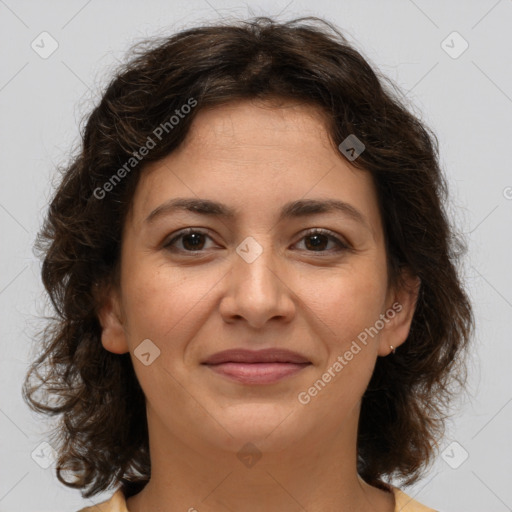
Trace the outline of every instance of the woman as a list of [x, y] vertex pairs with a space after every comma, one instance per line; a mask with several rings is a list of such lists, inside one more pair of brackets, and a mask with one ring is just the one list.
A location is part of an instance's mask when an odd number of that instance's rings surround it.
[[[437, 139], [399, 100], [334, 26], [314, 17], [283, 23], [259, 18], [244, 22], [186, 30], [140, 50], [116, 75], [87, 121], [81, 152], [64, 172], [37, 245], [44, 255], [42, 278], [58, 314], [41, 338], [45, 348], [27, 376], [23, 396], [35, 410], [63, 417], [53, 442], [59, 453], [57, 477], [87, 498], [116, 486], [112, 498], [97, 508], [104, 511], [192, 510], [431, 511], [388, 482], [393, 477], [403, 478], [405, 486], [418, 480], [434, 456], [433, 446], [440, 440], [454, 383], [464, 384], [466, 351], [474, 322], [471, 306], [456, 271], [464, 247], [445, 214], [446, 183], [439, 167]], [[44, 368], [45, 378], [32, 382]], [[35, 397], [41, 386], [47, 395]]]

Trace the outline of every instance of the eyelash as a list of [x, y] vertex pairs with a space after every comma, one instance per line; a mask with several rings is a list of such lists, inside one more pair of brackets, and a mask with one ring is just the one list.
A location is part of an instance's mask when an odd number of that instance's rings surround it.
[[[306, 250], [306, 252], [321, 254], [324, 253], [336, 253], [344, 251], [350, 251], [352, 247], [350, 247], [331, 232], [327, 230], [319, 228], [313, 228], [304, 233], [300, 241], [301, 241], [305, 238], [311, 237], [317, 235], [325, 236], [336, 244], [339, 247], [333, 251], [310, 251]], [[179, 249], [172, 247], [175, 242], [190, 234], [200, 234], [211, 238], [206, 231], [198, 228], [188, 228], [180, 232], [170, 240], [164, 244], [163, 248], [173, 252], [187, 253], [191, 255], [195, 254], [197, 255], [205, 251], [201, 250], [191, 251], [184, 249]]]

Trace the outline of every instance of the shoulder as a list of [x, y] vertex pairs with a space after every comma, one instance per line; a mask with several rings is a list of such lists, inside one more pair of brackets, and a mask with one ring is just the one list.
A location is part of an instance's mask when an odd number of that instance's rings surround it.
[[392, 487], [395, 499], [395, 512], [438, 512], [433, 509], [426, 506], [418, 502], [409, 496], [398, 488]]
[[77, 512], [128, 512], [126, 504], [126, 500], [124, 495], [120, 489], [114, 493], [110, 499], [101, 503], [84, 508]]

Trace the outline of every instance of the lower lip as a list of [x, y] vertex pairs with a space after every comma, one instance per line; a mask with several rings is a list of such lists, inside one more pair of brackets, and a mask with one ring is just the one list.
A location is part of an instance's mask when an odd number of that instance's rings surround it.
[[240, 363], [231, 362], [213, 365], [206, 365], [215, 372], [234, 380], [246, 384], [268, 384], [276, 382], [284, 378], [296, 374], [311, 364], [309, 363], [296, 364], [294, 363]]

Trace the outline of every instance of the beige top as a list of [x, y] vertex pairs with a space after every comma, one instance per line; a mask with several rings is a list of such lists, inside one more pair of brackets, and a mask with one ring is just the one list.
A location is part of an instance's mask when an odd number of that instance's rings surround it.
[[[395, 487], [391, 487], [392, 492], [394, 493], [395, 501], [395, 508], [394, 512], [436, 512], [436, 511], [421, 504], [411, 498], [399, 489]], [[127, 508], [126, 500], [120, 488], [109, 500], [94, 506], [81, 509], [79, 512], [129, 512]]]

